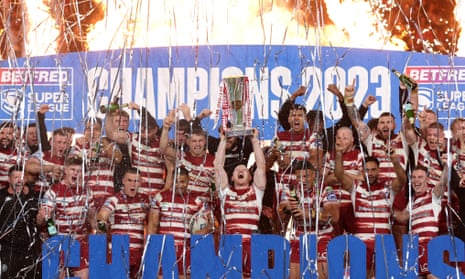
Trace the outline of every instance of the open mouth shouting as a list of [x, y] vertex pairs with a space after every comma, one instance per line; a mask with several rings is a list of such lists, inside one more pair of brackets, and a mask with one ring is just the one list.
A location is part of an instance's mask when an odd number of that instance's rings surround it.
[[423, 187], [423, 184], [420, 182], [412, 182], [412, 186], [415, 192], [417, 192], [417, 193], [422, 191]]
[[73, 185], [77, 185], [79, 181], [79, 176], [72, 176], [70, 180], [71, 184]]
[[384, 137], [387, 137], [385, 138], [389, 137], [389, 136], [391, 132], [392, 131], [388, 128], [384, 128], [383, 130], [382, 128], [382, 133]]
[[59, 157], [63, 157], [65, 152], [65, 150], [63, 149], [58, 149], [57, 152], [57, 156]]

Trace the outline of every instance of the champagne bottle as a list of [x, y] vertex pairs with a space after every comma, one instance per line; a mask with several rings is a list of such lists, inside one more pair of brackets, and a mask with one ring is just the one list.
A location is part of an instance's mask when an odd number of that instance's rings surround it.
[[50, 237], [56, 235], [58, 233], [57, 230], [55, 223], [53, 219], [54, 218], [49, 217], [47, 220], [47, 230]]
[[111, 103], [107, 106], [103, 105], [100, 106], [100, 112], [103, 113], [114, 112], [121, 109], [125, 107], [127, 107], [130, 105], [127, 103], [121, 104], [121, 105], [117, 103]]
[[403, 109], [405, 113], [405, 115], [409, 121], [412, 125], [415, 123], [415, 114], [413, 110], [412, 105], [412, 104], [408, 102], [403, 105]]
[[106, 233], [107, 231], [106, 222], [105, 222], [102, 220], [97, 220], [97, 227], [100, 232]]
[[99, 161], [100, 153], [102, 148], [102, 144], [99, 142], [97, 142], [93, 145], [92, 150], [94, 152], [94, 156], [92, 157], [91, 158], [91, 162], [95, 162], [94, 163]]
[[295, 189], [291, 189], [293, 190], [290, 190], [290, 198], [295, 200], [295, 201], [299, 202], [299, 196], [298, 198], [297, 193]]
[[405, 74], [402, 73], [394, 69], [392, 69], [392, 71], [399, 79], [404, 85], [412, 90], [416, 89], [418, 85], [414, 80]]
[[283, 145], [282, 145], [278, 137], [276, 135], [272, 140], [272, 148], [274, 148], [280, 152], [282, 154], [284, 151], [285, 153], [285, 148], [287, 148]]

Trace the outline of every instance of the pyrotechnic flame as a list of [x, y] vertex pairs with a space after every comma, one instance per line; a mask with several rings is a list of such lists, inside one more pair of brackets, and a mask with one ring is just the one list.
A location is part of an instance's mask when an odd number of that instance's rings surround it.
[[130, 2], [123, 4], [108, 3], [105, 21], [98, 22], [89, 36], [89, 47], [93, 50], [101, 50], [113, 48], [160, 46], [222, 44], [293, 44], [347, 46], [369, 48], [404, 49], [403, 45], [388, 41], [376, 29], [376, 19], [372, 12], [368, 3], [363, 1], [352, 3], [326, 0], [331, 18], [336, 24], [326, 24], [322, 22], [320, 26], [314, 26], [302, 19], [304, 11], [276, 5], [265, 1], [260, 5], [255, 1], [192, 1], [159, 2], [139, 1], [137, 7], [135, 2]]
[[26, 54], [30, 56], [50, 55], [56, 53], [56, 43], [59, 33], [56, 27], [55, 20], [50, 16], [50, 12], [45, 4], [41, 1], [25, 1], [28, 13], [28, 33], [27, 37]]
[[[377, 1], [349, 0], [327, 0], [316, 3], [300, 3], [300, 1], [217, 1], [213, 0], [195, 1], [186, 0], [170, 1], [153, 0], [125, 1], [121, 0], [107, 1], [97, 0], [63, 1], [50, 0], [46, 1], [25, 0], [27, 24], [24, 29], [27, 33], [25, 54], [32, 56], [54, 54], [67, 43], [73, 45], [69, 35], [80, 36], [77, 40], [87, 40], [88, 46], [79, 46], [88, 50], [124, 49], [139, 47], [224, 44], [282, 44], [326, 46], [337, 46], [397, 50], [414, 50], [428, 52], [442, 50], [451, 54], [465, 55], [465, 39], [457, 32], [464, 33], [455, 23], [464, 26], [465, 20], [461, 13], [463, 4], [458, 1], [453, 12], [435, 9], [435, 4], [424, 3], [425, 7], [413, 7], [419, 12], [417, 17], [411, 16], [412, 9], [389, 0]], [[435, 21], [439, 27], [443, 22], [450, 26], [443, 34], [431, 32]], [[103, 19], [99, 17], [99, 7], [104, 11]], [[3, 6], [11, 5], [12, 1], [3, 1]], [[3, 8], [3, 14], [8, 13], [8, 9]], [[457, 52], [453, 49], [455, 45], [459, 46]], [[7, 20], [4, 14], [3, 21]]]

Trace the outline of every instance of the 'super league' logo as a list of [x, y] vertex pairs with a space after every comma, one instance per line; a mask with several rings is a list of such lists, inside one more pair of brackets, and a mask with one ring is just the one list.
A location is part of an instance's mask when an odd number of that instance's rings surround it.
[[0, 95], [0, 102], [1, 110], [10, 115], [12, 115], [16, 113], [19, 109], [22, 101], [23, 95], [21, 91], [17, 89], [13, 88], [9, 88], [2, 91]]
[[418, 90], [418, 107], [420, 111], [424, 110], [425, 109], [433, 109], [434, 105], [433, 94], [433, 90], [429, 88], [421, 87]]

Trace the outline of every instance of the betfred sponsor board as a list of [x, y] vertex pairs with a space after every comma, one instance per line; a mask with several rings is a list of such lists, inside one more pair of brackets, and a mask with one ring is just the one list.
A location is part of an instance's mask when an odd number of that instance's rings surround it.
[[22, 117], [34, 119], [34, 114], [42, 104], [49, 104], [50, 109], [50, 113], [54, 114], [56, 118], [59, 118], [65, 121], [72, 121], [77, 118], [73, 114], [73, 100], [74, 96], [73, 75], [73, 67], [64, 68], [54, 67], [38, 67], [36, 68], [0, 68], [0, 115], [3, 120], [7, 120], [16, 119]]

